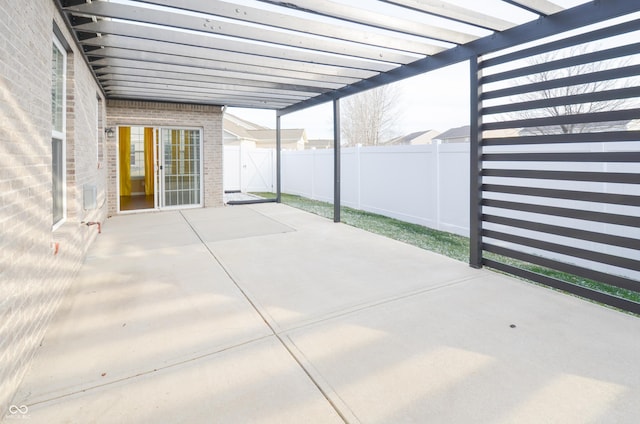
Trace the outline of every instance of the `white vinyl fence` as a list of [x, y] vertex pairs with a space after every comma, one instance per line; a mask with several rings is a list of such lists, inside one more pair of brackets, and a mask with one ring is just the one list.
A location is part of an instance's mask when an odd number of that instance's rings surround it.
[[[461, 144], [381, 147], [365, 147], [343, 148], [341, 152], [341, 200], [343, 205], [458, 234], [469, 236], [469, 144]], [[282, 152], [282, 192], [295, 194], [318, 200], [333, 202], [333, 149], [323, 150], [288, 151]]]
[[[466, 236], [469, 234], [469, 145], [465, 143], [454, 144], [380, 147], [357, 147], [341, 149], [341, 199], [343, 205]], [[333, 203], [333, 149], [282, 151], [282, 192]], [[237, 146], [224, 146], [224, 187], [226, 191], [259, 192], [275, 192], [275, 149], [250, 149]]]

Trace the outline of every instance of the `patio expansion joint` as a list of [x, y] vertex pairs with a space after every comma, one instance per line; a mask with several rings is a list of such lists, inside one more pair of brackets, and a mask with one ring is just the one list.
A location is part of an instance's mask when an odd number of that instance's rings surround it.
[[[289, 350], [297, 352], [299, 359], [299, 363], [303, 363], [309, 374], [313, 375], [312, 379], [322, 382], [323, 386], [328, 388], [326, 391], [328, 396], [335, 400], [330, 401], [332, 404], [344, 411], [344, 415], [340, 415], [346, 423], [361, 423], [362, 421], [348, 403], [325, 377], [321, 371], [317, 369], [311, 360], [307, 356], [302, 349], [300, 349], [293, 339], [288, 335], [284, 335]], [[349, 417], [344, 417], [347, 413]]]
[[185, 216], [180, 212], [186, 223], [200, 240], [211, 256], [218, 264], [246, 300], [260, 317], [272, 334], [304, 373], [321, 394], [331, 407], [342, 420], [346, 424], [350, 422], [319, 382], [316, 379], [312, 373], [297, 356], [279, 333], [256, 304], [233, 276], [229, 270], [201, 237]]
[[459, 285], [480, 278], [480, 276], [469, 276], [450, 281], [436, 286], [414, 290], [378, 300], [367, 302], [342, 309], [325, 315], [319, 318], [309, 320], [300, 324], [282, 330], [277, 334], [284, 334], [325, 322], [335, 319], [355, 314], [384, 305], [391, 304], [409, 298]]
[[298, 229], [288, 224], [284, 224], [284, 223], [265, 213], [256, 208], [251, 207], [248, 204], [248, 208], [254, 212], [258, 214], [271, 221], [280, 225], [283, 225], [291, 229], [293, 232], [298, 231]]
[[119, 378], [106, 382], [82, 388], [65, 393], [32, 402], [26, 403], [30, 407], [36, 405], [52, 402], [79, 394], [102, 388], [111, 386], [128, 381], [159, 372], [177, 367], [194, 362], [244, 346], [252, 344], [272, 337], [272, 335], [265, 335], [231, 345], [179, 361], [171, 363], [124, 377]]

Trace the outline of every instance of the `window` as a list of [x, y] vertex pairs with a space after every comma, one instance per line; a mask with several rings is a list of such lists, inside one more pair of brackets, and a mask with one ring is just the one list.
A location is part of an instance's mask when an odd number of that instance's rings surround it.
[[65, 128], [66, 124], [65, 120], [66, 98], [66, 53], [60, 42], [54, 37], [52, 45], [52, 85], [51, 96], [52, 118], [52, 222], [54, 230], [61, 225], [66, 217], [66, 181]]
[[144, 127], [131, 127], [130, 133], [131, 141], [130, 159], [131, 175], [132, 178], [143, 178], [145, 174], [144, 162], [145, 163]]

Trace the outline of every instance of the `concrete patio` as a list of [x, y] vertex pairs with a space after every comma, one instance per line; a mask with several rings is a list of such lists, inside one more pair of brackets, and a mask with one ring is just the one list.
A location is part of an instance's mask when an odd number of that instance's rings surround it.
[[465, 264], [279, 204], [262, 204], [118, 216], [108, 220], [48, 331], [12, 404], [29, 408], [4, 417], [4, 423], [24, 418], [30, 423], [486, 423], [637, 423], [640, 417], [640, 319], [486, 270], [474, 270]]

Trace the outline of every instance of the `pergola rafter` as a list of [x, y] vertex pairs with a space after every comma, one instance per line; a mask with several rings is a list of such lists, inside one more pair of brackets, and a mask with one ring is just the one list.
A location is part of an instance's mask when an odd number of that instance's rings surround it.
[[[141, 71], [149, 69], [149, 87], [162, 88], [164, 77], [170, 85], [177, 77], [196, 90], [209, 82], [192, 76], [204, 74], [223, 78], [222, 73], [233, 73], [234, 83], [229, 86], [228, 95], [222, 92], [213, 93], [206, 99], [186, 95], [177, 101], [276, 109], [284, 113], [324, 102], [467, 59], [497, 35], [520, 27], [507, 17], [496, 16], [439, 1], [371, 1], [356, 5], [330, 1], [258, 1], [253, 3], [216, 0], [205, 1], [199, 0], [98, 1], [59, 0], [60, 7], [65, 13], [95, 72], [103, 77], [97, 80], [102, 84], [109, 84], [111, 95], [121, 78], [113, 77], [135, 67], [137, 77], [144, 77]], [[531, 12], [532, 19], [561, 10], [547, 0], [511, 2], [513, 7]], [[270, 87], [271, 101], [257, 101], [243, 87], [259, 90], [265, 85], [255, 81], [282, 83]], [[292, 98], [289, 87], [297, 85], [304, 98]], [[157, 68], [165, 65], [170, 73], [160, 75]], [[112, 72], [103, 72], [105, 66]]]

